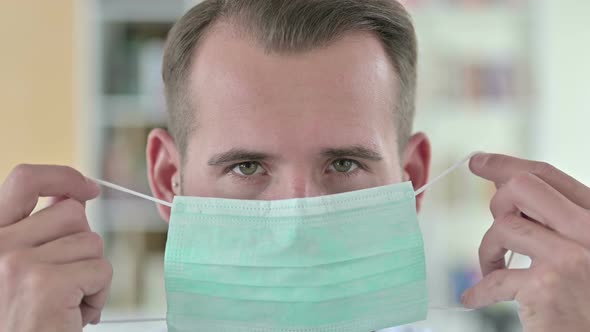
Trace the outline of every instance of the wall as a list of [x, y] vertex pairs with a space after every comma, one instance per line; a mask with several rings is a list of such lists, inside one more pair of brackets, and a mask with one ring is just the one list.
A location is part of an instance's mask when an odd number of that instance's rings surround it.
[[73, 0], [54, 0], [50, 1], [36, 0], [0, 0], [0, 39], [2, 43], [0, 52], [0, 135], [0, 179], [4, 178], [16, 163], [47, 163], [74, 164], [74, 140], [73, 69]]
[[590, 109], [588, 99], [590, 95], [590, 24], [587, 17], [590, 12], [590, 2], [575, 0], [542, 0], [539, 5], [537, 19], [534, 24], [538, 30], [535, 48], [538, 53], [538, 70], [539, 108], [541, 115], [536, 124], [537, 130], [534, 136], [536, 150], [535, 157], [551, 162], [585, 183], [590, 185], [590, 151], [588, 142], [590, 142]]

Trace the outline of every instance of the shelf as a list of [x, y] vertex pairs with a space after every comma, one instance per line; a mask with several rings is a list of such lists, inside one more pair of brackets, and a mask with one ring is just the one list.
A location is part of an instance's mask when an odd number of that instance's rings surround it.
[[[484, 105], [474, 108], [468, 104], [439, 103], [419, 106], [417, 110], [415, 122], [415, 130], [425, 132], [430, 137], [434, 153], [438, 156], [453, 154], [467, 154], [473, 151], [493, 151], [501, 153], [522, 155], [529, 143], [530, 138], [527, 128], [530, 113], [525, 109], [521, 110], [515, 105], [507, 104], [491, 105]], [[462, 156], [456, 155], [457, 159]]]
[[167, 22], [172, 23], [179, 19], [187, 8], [187, 3], [182, 0], [168, 0], [164, 1], [158, 0], [103, 0], [99, 2], [102, 10], [101, 20], [110, 23], [120, 22], [127, 23], [137, 23], [144, 22], [163, 23]]
[[473, 57], [503, 57], [526, 54], [529, 47], [527, 43], [528, 37], [525, 33], [528, 22], [527, 12], [517, 7], [516, 8], [501, 6], [486, 6], [481, 8], [432, 8], [416, 9], [412, 13], [419, 38], [419, 43], [423, 54], [429, 54], [431, 49], [439, 53], [462, 54]]
[[528, 111], [529, 106], [526, 101], [522, 99], [518, 100], [507, 100], [497, 101], [491, 100], [469, 101], [466, 96], [465, 99], [445, 98], [428, 98], [428, 103], [423, 100], [418, 100], [417, 107], [418, 114], [424, 112], [430, 115], [435, 115], [442, 114], [454, 117], [488, 117], [505, 119], [508, 117], [520, 117]]

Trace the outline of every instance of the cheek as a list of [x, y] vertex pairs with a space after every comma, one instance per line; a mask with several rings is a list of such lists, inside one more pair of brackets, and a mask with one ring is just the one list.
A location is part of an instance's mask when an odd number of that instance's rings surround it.
[[186, 176], [186, 172], [183, 179], [183, 188], [182, 195], [187, 196], [193, 196], [212, 197], [215, 192], [211, 190], [213, 186], [212, 179], [205, 177], [200, 177], [193, 174], [187, 175]]
[[182, 195], [187, 196], [215, 197], [215, 181], [216, 177], [208, 173], [210, 167], [206, 163], [204, 160], [199, 160], [193, 157], [189, 154], [187, 159], [181, 169], [182, 175]]
[[264, 192], [269, 188], [271, 179], [267, 176], [261, 176], [246, 180], [227, 174], [217, 179], [213, 185], [213, 189], [215, 193], [215, 197], [250, 200], [255, 199], [260, 199]]
[[[267, 179], [261, 179], [257, 181], [247, 181], [241, 180], [233, 176], [226, 174], [222, 174], [192, 171], [185, 173], [183, 188], [183, 195], [188, 196], [215, 197], [219, 198], [242, 199], [256, 199], [265, 190]], [[210, 168], [208, 165], [204, 167]]]
[[362, 172], [357, 175], [353, 175], [349, 176], [345, 175], [338, 175], [334, 174], [327, 179], [325, 185], [327, 193], [331, 194], [335, 194], [364, 189], [389, 184], [386, 181], [378, 176]]

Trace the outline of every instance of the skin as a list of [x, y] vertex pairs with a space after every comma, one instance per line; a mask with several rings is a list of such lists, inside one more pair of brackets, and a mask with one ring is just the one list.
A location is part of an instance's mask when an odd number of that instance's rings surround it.
[[[519, 304], [519, 314], [524, 331], [588, 331], [590, 327], [590, 253], [590, 189], [556, 168], [546, 163], [524, 160], [498, 154], [484, 154], [473, 157], [469, 165], [473, 173], [495, 183], [498, 189], [489, 206], [495, 221], [483, 238], [479, 252], [483, 280], [463, 295], [463, 303], [467, 308], [480, 308], [501, 301], [516, 300]], [[504, 259], [507, 249], [529, 256], [532, 260], [530, 269], [506, 269]]]
[[[88, 180], [78, 172], [68, 167], [61, 166], [19, 165], [13, 170], [0, 189], [0, 331], [81, 331], [82, 325], [100, 320], [100, 313], [105, 303], [112, 276], [111, 264], [104, 258], [102, 239], [90, 230], [85, 214], [84, 202], [96, 197], [100, 191], [97, 185]], [[51, 206], [31, 215], [39, 197], [62, 197]]]
[[[425, 134], [414, 134], [403, 151], [397, 151], [396, 133], [391, 111], [394, 104], [395, 74], [377, 40], [370, 34], [351, 34], [324, 48], [292, 56], [266, 54], [228, 29], [218, 28], [208, 35], [197, 52], [191, 76], [191, 88], [197, 126], [190, 142], [184, 163], [168, 132], [156, 129], [150, 134], [147, 151], [150, 184], [156, 197], [170, 201], [176, 194], [252, 199], [276, 199], [322, 195], [411, 180], [416, 188], [427, 182], [431, 148]], [[472, 158], [470, 166], [473, 173], [496, 183], [498, 190], [490, 205], [494, 221], [480, 246], [480, 260], [485, 278], [463, 296], [466, 307], [478, 308], [503, 300], [517, 300], [520, 304], [520, 315], [525, 331], [586, 331], [590, 329], [590, 236], [590, 189], [550, 165], [501, 155], [481, 154]], [[86, 323], [99, 321], [112, 277], [112, 268], [103, 256], [101, 238], [89, 230], [83, 203], [99, 195], [99, 188], [75, 170], [64, 166], [19, 165], [0, 188], [0, 330], [25, 332], [42, 331], [79, 332]], [[532, 268], [523, 270], [506, 270], [503, 258], [508, 249], [530, 256], [533, 261]], [[59, 197], [54, 204], [34, 214], [32, 210], [40, 196]], [[170, 210], [159, 205], [161, 216], [168, 221]], [[244, 176], [243, 170], [253, 170], [252, 175]], [[422, 197], [417, 197], [418, 210]]]
[[[195, 53], [190, 82], [197, 126], [190, 138], [184, 163], [170, 135], [165, 130], [154, 130], [148, 138], [147, 154], [150, 183], [155, 196], [169, 202], [178, 194], [197, 196], [269, 200], [326, 195], [411, 180], [416, 188], [426, 183], [430, 158], [430, 145], [425, 135], [420, 133], [411, 137], [404, 151], [398, 151], [397, 135], [392, 113], [397, 101], [395, 96], [398, 89], [395, 71], [378, 39], [370, 33], [350, 33], [327, 47], [295, 55], [268, 54], [253, 41], [226, 25], [218, 25], [204, 39]], [[242, 162], [254, 169], [256, 174], [246, 176], [239, 166]], [[159, 205], [159, 210], [165, 221], [169, 219], [170, 209]], [[346, 172], [338, 172], [335, 167], [343, 163], [354, 165]], [[172, 185], [182, 180], [182, 189]]]

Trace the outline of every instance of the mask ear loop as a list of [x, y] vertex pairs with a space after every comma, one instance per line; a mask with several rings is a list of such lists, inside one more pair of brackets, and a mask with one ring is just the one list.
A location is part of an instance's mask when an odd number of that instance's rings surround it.
[[[440, 180], [466, 163], [474, 156], [483, 152], [478, 151], [471, 153], [467, 156], [440, 174], [428, 183], [422, 186], [422, 187], [415, 191], [415, 196], [418, 196], [431, 186], [436, 183]], [[506, 264], [506, 268], [510, 268], [512, 262], [514, 257], [514, 252], [510, 251]]]
[[142, 193], [137, 192], [115, 184], [105, 181], [97, 179], [92, 178], [88, 178], [91, 180], [103, 186], [119, 191], [135, 196], [169, 207], [173, 207], [172, 203], [159, 199], [153, 197]]
[[[415, 196], [422, 194], [426, 190], [433, 185], [438, 182], [452, 172], [461, 167], [466, 163], [470, 161], [472, 157], [483, 152], [477, 151], [471, 153], [455, 164], [443, 172], [426, 184], [421, 187], [415, 191]], [[475, 310], [461, 307], [449, 306], [429, 306], [429, 310], [452, 311], [467, 312]], [[510, 268], [514, 256], [514, 252], [510, 251], [506, 265], [506, 268]]]
[[469, 162], [472, 157], [478, 154], [483, 153], [478, 151], [477, 152], [473, 152], [468, 155], [443, 172], [426, 184], [419, 188], [419, 189], [415, 191], [415, 196], [417, 196], [424, 192], [427, 189], [433, 185], [438, 182], [452, 172], [461, 167], [466, 163]]
[[[112, 183], [94, 178], [89, 178], [93, 181], [100, 185], [119, 191], [160, 204], [168, 207], [172, 207], [172, 203], [143, 194]], [[166, 318], [156, 317], [158, 318], [147, 318], [125, 319], [113, 319], [101, 320], [98, 324], [119, 324], [136, 323], [155, 322], [159, 322], [166, 321]]]

